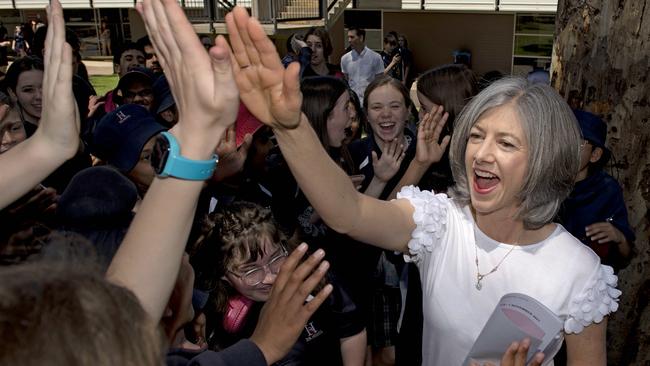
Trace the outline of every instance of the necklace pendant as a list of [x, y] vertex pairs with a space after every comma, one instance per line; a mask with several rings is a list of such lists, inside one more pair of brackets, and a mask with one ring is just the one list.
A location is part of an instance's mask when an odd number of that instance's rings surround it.
[[476, 289], [480, 291], [482, 288], [481, 280], [486, 276], [479, 273], [477, 273], [477, 277], [476, 286], [475, 284]]

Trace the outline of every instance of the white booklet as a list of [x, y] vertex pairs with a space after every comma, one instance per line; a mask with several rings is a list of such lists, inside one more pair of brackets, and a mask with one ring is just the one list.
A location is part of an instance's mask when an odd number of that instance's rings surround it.
[[485, 362], [489, 362], [499, 365], [501, 358], [512, 342], [530, 338], [531, 344], [527, 356], [527, 364], [537, 352], [541, 352], [545, 355], [544, 364], [550, 362], [561, 347], [562, 339], [563, 321], [544, 305], [530, 296], [517, 293], [511, 293], [503, 296], [496, 307], [464, 361], [463, 365], [469, 365], [473, 361], [483, 364]]

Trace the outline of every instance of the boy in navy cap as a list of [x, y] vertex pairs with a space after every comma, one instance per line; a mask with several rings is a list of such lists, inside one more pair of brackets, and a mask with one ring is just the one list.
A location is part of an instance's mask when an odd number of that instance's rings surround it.
[[154, 177], [155, 173], [148, 159], [153, 148], [155, 135], [167, 129], [155, 121], [155, 119], [142, 105], [126, 104], [103, 117], [98, 124], [93, 133], [93, 154], [106, 163], [113, 166], [128, 177], [137, 187], [141, 197], [143, 197]]
[[131, 70], [121, 77], [119, 81], [116, 89], [121, 96], [118, 104], [135, 104], [140, 105], [147, 109], [149, 112], [153, 112], [154, 98], [153, 84], [154, 80], [154, 76], [150, 70], [138, 67]]
[[603, 263], [609, 265], [618, 270], [626, 265], [631, 255], [631, 245], [635, 239], [635, 235], [629, 224], [626, 207], [624, 203], [622, 191], [617, 181], [603, 170], [611, 155], [605, 145], [607, 130], [607, 126], [599, 117], [587, 112], [576, 110], [574, 112], [580, 125], [583, 141], [580, 147], [581, 158], [580, 167], [575, 186], [569, 197], [564, 202], [559, 214], [559, 220], [566, 229], [577, 238], [590, 247], [600, 256]]

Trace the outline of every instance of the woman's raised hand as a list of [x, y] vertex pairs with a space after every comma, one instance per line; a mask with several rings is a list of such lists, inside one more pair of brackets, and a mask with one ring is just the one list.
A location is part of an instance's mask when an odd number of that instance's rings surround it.
[[212, 154], [226, 129], [235, 121], [239, 109], [237, 85], [234, 80], [229, 46], [223, 36], [218, 36], [213, 47], [206, 53], [195, 32], [176, 0], [145, 0], [137, 5], [137, 9], [144, 20], [146, 28], [168, 81], [179, 112], [179, 122], [171, 130], [180, 141], [182, 151], [184, 156], [203, 159]]
[[425, 114], [418, 127], [418, 131], [415, 160], [420, 164], [428, 166], [439, 161], [442, 157], [450, 141], [450, 136], [445, 136], [440, 143], [438, 142], [440, 137], [441, 132], [448, 118], [448, 113], [444, 112], [443, 106], [439, 106], [434, 110], [430, 111], [429, 113]]
[[65, 26], [62, 7], [58, 0], [52, 0], [47, 9], [49, 24], [47, 31], [45, 43], [42, 111], [42, 115], [36, 135], [40, 138], [44, 137], [56, 154], [65, 154], [65, 158], [71, 158], [77, 153], [80, 141], [79, 137], [80, 117], [72, 89], [72, 81], [73, 73], [72, 62], [73, 58], [71, 46], [65, 40]]
[[226, 22], [234, 57], [233, 68], [237, 85], [239, 87], [241, 99], [252, 114], [264, 123], [275, 129], [292, 129], [298, 126], [301, 114], [302, 94], [300, 90], [299, 72], [300, 68], [299, 63], [293, 63], [285, 70], [274, 45], [265, 33], [260, 23], [255, 19], [250, 17], [245, 9], [240, 7], [235, 7], [226, 17]]

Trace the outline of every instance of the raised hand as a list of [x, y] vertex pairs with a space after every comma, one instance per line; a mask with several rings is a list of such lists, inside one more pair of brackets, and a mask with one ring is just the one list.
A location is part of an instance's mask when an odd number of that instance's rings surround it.
[[95, 95], [91, 95], [89, 98], [88, 110], [88, 114], [87, 116], [88, 118], [92, 117], [99, 108], [105, 104], [105, 102], [104, 97]]
[[324, 276], [329, 268], [329, 262], [322, 262], [325, 253], [321, 250], [317, 251], [300, 265], [300, 261], [307, 250], [307, 245], [303, 243], [290, 255], [282, 266], [274, 285], [269, 299], [264, 305], [256, 328], [250, 339], [257, 344], [264, 355], [269, 365], [282, 358], [293, 346], [308, 320], [332, 291], [332, 285], [327, 285], [309, 300], [308, 298]]
[[382, 182], [388, 182], [398, 171], [405, 156], [404, 145], [395, 140], [386, 145], [386, 149], [382, 153], [381, 158], [378, 158], [376, 152], [372, 151], [372, 163], [375, 177]]
[[168, 81], [179, 112], [179, 123], [170, 130], [178, 138], [184, 156], [199, 154], [193, 158], [203, 159], [213, 153], [224, 131], [235, 121], [239, 107], [237, 87], [233, 77], [230, 50], [224, 36], [218, 36], [213, 47], [207, 53], [176, 0], [145, 0], [137, 5], [137, 9], [144, 20], [146, 28]]
[[415, 160], [422, 165], [430, 166], [432, 164], [440, 161], [450, 141], [450, 135], [445, 136], [440, 143], [438, 142], [440, 137], [441, 132], [448, 118], [448, 113], [444, 112], [443, 106], [439, 106], [438, 108], [424, 115], [418, 127], [417, 143]]
[[71, 158], [77, 153], [80, 141], [79, 135], [80, 123], [80, 117], [72, 89], [72, 81], [73, 73], [72, 62], [73, 58], [71, 46], [65, 42], [65, 26], [61, 4], [58, 0], [52, 0], [47, 9], [49, 23], [45, 42], [42, 113], [42, 117], [35, 135], [46, 140], [56, 154], [64, 154], [66, 158]]
[[234, 57], [233, 68], [241, 99], [252, 114], [262, 122], [275, 129], [292, 129], [298, 126], [301, 114], [302, 94], [300, 90], [299, 72], [300, 68], [299, 63], [291, 63], [287, 69], [284, 68], [274, 45], [265, 33], [260, 23], [255, 19], [250, 17], [245, 9], [240, 7], [235, 7], [226, 17], [226, 22]]

